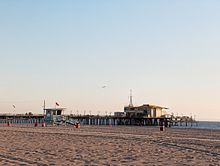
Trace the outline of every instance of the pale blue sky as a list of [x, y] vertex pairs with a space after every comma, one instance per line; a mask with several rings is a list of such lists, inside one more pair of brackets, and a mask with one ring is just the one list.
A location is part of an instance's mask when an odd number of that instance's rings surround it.
[[[88, 112], [105, 114], [105, 112], [123, 111], [123, 106], [128, 104], [129, 89], [133, 89], [134, 104], [139, 105], [146, 103], [155, 104], [169, 107], [171, 112], [181, 114], [194, 115], [201, 120], [220, 120], [220, 107], [219, 103], [220, 95], [220, 1], [207, 1], [197, 0], [175, 1], [119, 0], [105, 1], [101, 0], [93, 1], [66, 1], [44, 0], [32, 1], [0, 0], [0, 112], [13, 112], [12, 104], [16, 105], [16, 113], [28, 112], [41, 113], [41, 108], [44, 98], [47, 102], [47, 106], [54, 106], [55, 101], [68, 108], [67, 112]], [[100, 88], [104, 85], [108, 86], [104, 89]]]

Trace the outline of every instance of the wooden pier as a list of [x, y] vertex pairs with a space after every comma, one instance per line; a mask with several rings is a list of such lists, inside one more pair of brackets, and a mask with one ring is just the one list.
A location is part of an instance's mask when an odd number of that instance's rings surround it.
[[[80, 116], [74, 115], [62, 115], [62, 116], [64, 120], [63, 120], [58, 123], [53, 123], [56, 124], [63, 124], [65, 125], [67, 121], [78, 122], [82, 125], [108, 125], [115, 126], [119, 125], [140, 126], [163, 126], [167, 127], [178, 126], [192, 126], [197, 125], [197, 122], [191, 118], [185, 116], [181, 117], [171, 117], [140, 117], [125, 117], [109, 116], [89, 115]], [[0, 124], [5, 124], [9, 122], [9, 123], [14, 124], [28, 124], [38, 123], [42, 123], [46, 122], [43, 115], [0, 115]]]
[[179, 118], [181, 117], [176, 118], [174, 117], [138, 117], [126, 117], [106, 116], [92, 116], [86, 115], [88, 116], [68, 116], [65, 118], [70, 119], [80, 122], [83, 125], [123, 125], [142, 126], [160, 126], [162, 125], [166, 127], [179, 126], [193, 126], [197, 124], [195, 120], [189, 118], [183, 117]]
[[185, 127], [190, 126], [198, 126], [198, 122], [194, 119], [192, 117], [186, 116], [171, 116], [171, 122], [170, 120], [171, 126], [187, 126]]
[[35, 124], [43, 124], [44, 122], [44, 116], [42, 115], [27, 115], [21, 114], [17, 115], [5, 114], [1, 114], [0, 117], [0, 126], [21, 126], [32, 127], [37, 125]]
[[80, 124], [85, 125], [128, 125], [145, 126], [158, 126], [162, 124], [163, 123], [167, 128], [170, 124], [170, 118], [134, 118], [124, 117], [106, 116], [67, 116], [67, 119], [69, 119], [80, 122]]

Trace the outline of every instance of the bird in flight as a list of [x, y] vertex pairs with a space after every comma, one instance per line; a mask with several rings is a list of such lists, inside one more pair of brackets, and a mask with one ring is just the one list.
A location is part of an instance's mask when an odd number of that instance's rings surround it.
[[102, 88], [106, 88], [106, 86], [102, 86]]

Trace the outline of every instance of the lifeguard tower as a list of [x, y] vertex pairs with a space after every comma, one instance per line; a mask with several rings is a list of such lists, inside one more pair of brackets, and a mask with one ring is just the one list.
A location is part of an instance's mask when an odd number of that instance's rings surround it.
[[48, 124], [56, 124], [63, 123], [65, 120], [65, 116], [63, 115], [65, 108], [46, 108], [44, 109], [45, 113], [45, 123]]

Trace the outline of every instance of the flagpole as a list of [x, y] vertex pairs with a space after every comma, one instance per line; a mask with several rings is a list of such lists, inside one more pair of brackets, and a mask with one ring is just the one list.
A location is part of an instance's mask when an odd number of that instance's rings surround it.
[[13, 116], [13, 121], [15, 118], [15, 105], [13, 105], [14, 110], [13, 113], [14, 111]]
[[45, 104], [46, 106], [45, 101], [44, 99], [43, 111], [43, 115], [45, 115], [45, 108], [46, 110], [45, 106], [46, 108]]

